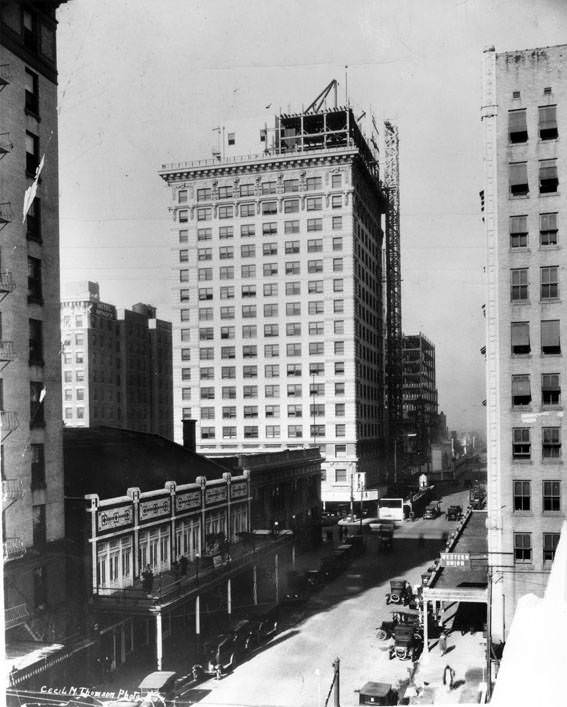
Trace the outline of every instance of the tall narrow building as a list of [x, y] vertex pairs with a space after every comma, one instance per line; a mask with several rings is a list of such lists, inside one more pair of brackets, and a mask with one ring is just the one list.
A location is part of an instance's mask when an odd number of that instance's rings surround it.
[[[56, 9], [61, 2], [29, 2], [3, 2], [0, 7], [0, 398], [2, 498], [6, 646], [8, 658], [12, 658], [12, 646], [21, 640], [58, 641], [71, 629], [66, 625], [64, 575], [60, 544], [64, 536], [59, 303], [59, 212], [56, 35]], [[34, 185], [38, 187], [35, 199], [30, 199]]]
[[562, 301], [567, 293], [567, 256], [564, 248], [567, 236], [567, 82], [567, 45], [498, 53], [492, 48], [484, 52], [482, 117], [484, 145], [484, 216], [487, 239], [487, 430], [489, 562], [493, 567], [493, 635], [505, 639], [518, 598], [528, 592], [542, 595], [567, 507], [567, 484], [564, 478], [563, 440], [567, 438], [562, 390], [567, 384], [565, 356], [567, 332]]
[[215, 159], [162, 166], [161, 176], [171, 188], [176, 281], [174, 288], [178, 320], [174, 325], [174, 399], [176, 439], [182, 439], [182, 418], [198, 419], [198, 451], [211, 456], [316, 445], [325, 453], [322, 499], [327, 505], [374, 497], [384, 466], [384, 395], [382, 263], [384, 196], [379, 179], [374, 137], [366, 141], [350, 107], [277, 116], [274, 128], [258, 130], [263, 152], [255, 155], [233, 155], [239, 133], [229, 132], [229, 150], [220, 150]]

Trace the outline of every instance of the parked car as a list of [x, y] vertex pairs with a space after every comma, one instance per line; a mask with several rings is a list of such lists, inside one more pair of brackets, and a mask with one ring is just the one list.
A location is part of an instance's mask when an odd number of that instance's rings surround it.
[[461, 505], [452, 505], [448, 507], [446, 513], [446, 517], [448, 521], [456, 521], [461, 520], [463, 513]]
[[144, 677], [138, 686], [138, 691], [142, 697], [152, 694], [157, 694], [166, 699], [175, 699], [175, 687], [179, 680], [178, 673], [171, 671], [153, 671]]
[[404, 579], [397, 578], [390, 580], [390, 592], [386, 594], [386, 604], [392, 604], [411, 605], [414, 598], [412, 588], [408, 581]]
[[423, 517], [425, 519], [435, 519], [441, 515], [441, 510], [439, 501], [435, 501], [430, 503], [429, 503], [425, 509]]
[[357, 691], [359, 695], [359, 705], [398, 705], [398, 692], [393, 689], [391, 684], [375, 682], [367, 682]]

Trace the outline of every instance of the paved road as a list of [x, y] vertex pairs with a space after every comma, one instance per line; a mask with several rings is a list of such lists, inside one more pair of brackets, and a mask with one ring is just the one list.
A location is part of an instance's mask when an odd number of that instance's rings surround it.
[[[415, 584], [444, 544], [442, 538], [455, 526], [443, 517], [431, 521], [419, 520], [406, 524], [396, 532], [393, 552], [378, 553], [375, 537], [370, 539], [366, 554], [353, 562], [347, 572], [315, 594], [304, 607], [304, 616], [291, 628], [280, 634], [267, 646], [220, 681], [211, 680], [200, 685], [191, 697], [207, 705], [236, 705], [312, 707], [323, 705], [332, 679], [332, 662], [338, 656], [341, 661], [341, 703], [343, 707], [359, 703], [354, 690], [369, 680], [385, 680], [393, 683], [407, 678], [411, 663], [388, 659], [388, 644], [375, 639], [376, 628], [383, 620], [391, 618], [390, 609], [384, 601], [391, 577], [403, 576]], [[464, 494], [447, 496], [443, 501], [443, 509], [455, 502], [463, 504]]]

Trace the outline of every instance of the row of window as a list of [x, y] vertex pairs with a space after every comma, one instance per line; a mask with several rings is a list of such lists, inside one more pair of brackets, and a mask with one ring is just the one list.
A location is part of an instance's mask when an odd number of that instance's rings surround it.
[[[296, 363], [288, 363], [285, 368], [281, 367], [281, 374], [280, 371], [280, 364], [266, 364], [264, 367], [264, 377], [269, 378], [280, 377], [280, 375], [294, 376], [301, 376], [303, 372], [302, 364]], [[208, 367], [201, 367], [199, 370], [199, 380], [213, 380], [218, 377], [218, 369], [213, 366]], [[258, 378], [258, 365], [244, 365], [240, 371], [242, 378]], [[237, 370], [236, 366], [222, 366], [220, 372], [221, 379], [237, 379]], [[325, 374], [325, 364], [321, 362], [309, 364], [309, 376], [320, 376]], [[342, 361], [338, 362], [334, 361], [334, 370], [335, 374], [340, 375], [344, 374], [345, 367]], [[190, 380], [190, 369], [182, 369], [182, 380]], [[337, 347], [340, 350], [344, 349], [343, 342], [336, 342], [341, 345]], [[292, 349], [290, 355], [301, 355]]]
[[[321, 341], [309, 342], [308, 347], [309, 355], [323, 355], [325, 352], [325, 342]], [[263, 350], [265, 358], [272, 358], [280, 356], [280, 344], [265, 344]], [[290, 356], [297, 356], [302, 354], [302, 343], [290, 343], [285, 345], [285, 355]], [[257, 358], [258, 354], [258, 345], [243, 345], [242, 350], [242, 358]], [[206, 360], [214, 360], [215, 356], [215, 351], [213, 347], [201, 347], [199, 350], [199, 358], [201, 361]], [[236, 359], [236, 346], [223, 346], [220, 351], [221, 359]], [[333, 344], [333, 354], [339, 354], [344, 353], [344, 341], [335, 341]], [[182, 369], [182, 375], [186, 372], [190, 375], [190, 369]], [[335, 322], [342, 326], [344, 322]], [[339, 327], [337, 327], [335, 333], [339, 333]]]
[[[561, 353], [560, 336], [560, 320], [542, 320], [540, 323], [540, 350], [543, 355], [557, 355]], [[530, 354], [532, 350], [530, 336], [530, 326], [529, 322], [511, 322], [511, 351], [512, 355], [523, 355]]]
[[[541, 453], [542, 459], [559, 459], [562, 453], [561, 432], [561, 427], [542, 427], [541, 448]], [[530, 460], [532, 455], [531, 435], [531, 431], [529, 427], [521, 427], [512, 429], [512, 456], [514, 460]]]
[[[559, 266], [544, 266], [540, 268], [540, 279], [539, 292], [540, 300], [559, 299]], [[512, 302], [527, 301], [529, 298], [529, 291], [528, 268], [515, 268], [510, 270], [510, 296]]]
[[[309, 315], [316, 315], [324, 313], [324, 300], [318, 300], [307, 302], [307, 311]], [[294, 316], [301, 315], [301, 302], [287, 302], [285, 305], [285, 312], [286, 316]], [[198, 310], [198, 317], [199, 321], [210, 321], [214, 319], [214, 311], [213, 307], [200, 307]], [[257, 308], [256, 304], [243, 304], [241, 307], [241, 314], [243, 318], [255, 318], [257, 315]], [[276, 303], [266, 303], [263, 307], [263, 313], [264, 317], [274, 317], [279, 315], [279, 305]], [[220, 319], [235, 319], [235, 306], [220, 306]], [[322, 293], [322, 290], [318, 291]]]
[[[561, 391], [559, 374], [555, 373], [546, 373], [541, 375], [541, 400], [542, 406], [556, 406], [560, 404], [561, 400]], [[520, 374], [518, 375], [513, 375], [511, 388], [512, 392], [512, 407], [525, 407], [531, 405], [532, 399], [530, 376], [529, 374]]]
[[[241, 184], [237, 187], [233, 185], [224, 185], [216, 188], [210, 187], [201, 187], [196, 190], [196, 202], [206, 202], [215, 199], [222, 199], [233, 198], [237, 196], [243, 197], [276, 194], [278, 182], [274, 180], [266, 180], [257, 185], [253, 182]], [[295, 193], [300, 191], [301, 185], [306, 192], [323, 190], [323, 178], [319, 176], [305, 178], [303, 186], [298, 178], [283, 179], [283, 193]], [[331, 188], [336, 189], [342, 187], [342, 174], [331, 174]], [[186, 203], [188, 199], [188, 189], [180, 189], [177, 194], [179, 203]]]
[[[287, 417], [303, 418], [303, 404], [289, 404], [287, 407]], [[325, 403], [309, 404], [309, 417], [321, 417], [325, 415]], [[201, 407], [199, 416], [201, 420], [214, 420], [217, 411], [217, 407]], [[264, 408], [264, 416], [267, 418], [280, 418], [280, 405], [266, 405]], [[245, 405], [242, 412], [243, 418], [257, 418], [259, 413], [259, 409], [257, 405]], [[236, 419], [237, 415], [237, 410], [236, 406], [223, 406], [221, 410], [222, 419]], [[334, 403], [334, 413], [335, 417], [344, 417], [345, 413], [345, 403]]]
[[[514, 533], [514, 560], [516, 564], [533, 564], [533, 556], [532, 533], [525, 533]], [[543, 533], [542, 537], [543, 563], [549, 563], [553, 561], [559, 540], [559, 533]]]
[[[245, 258], [256, 257], [257, 253], [256, 244], [241, 244], [239, 252], [241, 258]], [[320, 252], [324, 252], [323, 239], [307, 239], [307, 253]], [[301, 243], [298, 239], [291, 241], [285, 241], [284, 250], [284, 254], [299, 254], [301, 251]], [[233, 259], [235, 256], [235, 248], [232, 246], [220, 246], [217, 252], [218, 259]], [[203, 261], [213, 260], [214, 253], [212, 248], [197, 248], [197, 261]], [[269, 242], [262, 245], [262, 255], [267, 256], [273, 256], [278, 254], [278, 242]], [[342, 237], [336, 237], [332, 239], [332, 251], [341, 251], [343, 246], [343, 241]], [[189, 249], [181, 249], [179, 252], [179, 262], [189, 262]]]
[[[554, 246], [558, 244], [558, 212], [539, 213], [539, 245], [543, 247], [548, 246]], [[517, 215], [510, 217], [509, 225], [510, 243], [510, 248], [527, 248], [529, 238], [528, 215]]]
[[[288, 296], [297, 296], [301, 294], [301, 283], [298, 281], [285, 282], [285, 294]], [[279, 296], [279, 290], [278, 283], [264, 283], [262, 287], [263, 295], [267, 297]], [[313, 294], [322, 293], [324, 290], [324, 280], [314, 280], [307, 283], [308, 294]], [[214, 288], [210, 287], [199, 287], [198, 294], [199, 301], [211, 301], [214, 297]], [[257, 284], [241, 285], [241, 294], [242, 298], [247, 298], [256, 297], [257, 293]], [[235, 299], [235, 286], [222, 286], [219, 291], [220, 299]], [[189, 300], [189, 290], [182, 290], [180, 296], [181, 301], [185, 301]], [[335, 312], [342, 311], [342, 304], [343, 300], [334, 300], [335, 303], [340, 303], [333, 307]]]
[[[538, 189], [540, 194], [544, 194], [557, 193], [559, 185], [557, 159], [549, 159], [539, 160]], [[509, 181], [510, 195], [513, 197], [523, 197], [529, 195], [528, 167], [528, 163], [526, 161], [509, 163]]]
[[[214, 327], [201, 327], [199, 330], [199, 341], [210, 341], [215, 339], [215, 331]], [[280, 330], [279, 324], [264, 324], [263, 329], [263, 336], [269, 338], [278, 337]], [[258, 334], [258, 327], [255, 325], [243, 325], [241, 331], [241, 335], [243, 339], [252, 338], [257, 338]], [[286, 324], [286, 336], [301, 336], [302, 328], [300, 321]], [[224, 327], [220, 327], [220, 339], [234, 339], [236, 331], [234, 326], [228, 326]], [[316, 322], [314, 327], [309, 330], [310, 335], [319, 335], [323, 334], [324, 328], [324, 322]], [[339, 329], [336, 333], [340, 334], [345, 333]]]
[[[541, 482], [542, 486], [542, 503], [541, 507], [544, 512], [561, 512], [561, 482], [557, 480], [545, 480]], [[515, 480], [513, 483], [513, 507], [514, 511], [532, 511], [532, 485], [530, 480]]]
[[[538, 135], [539, 139], [544, 141], [558, 139], [558, 132], [556, 112], [557, 105], [538, 106]], [[508, 111], [508, 131], [510, 143], [516, 144], [528, 142], [527, 109], [523, 108]]]
[[[284, 270], [286, 275], [301, 275], [301, 261], [289, 261], [284, 264]], [[235, 266], [220, 266], [218, 270], [218, 276], [220, 280], [235, 279]], [[240, 270], [240, 278], [255, 278], [257, 275], [257, 269], [255, 264], [241, 265]], [[323, 260], [307, 260], [307, 271], [309, 274], [322, 273], [324, 269]], [[278, 275], [279, 271], [279, 263], [264, 263], [262, 269], [263, 276], [271, 276]], [[213, 280], [213, 268], [209, 267], [207, 268], [198, 268], [197, 274], [199, 281], [209, 281]], [[342, 259], [333, 259], [333, 271], [342, 271]], [[189, 281], [189, 271], [180, 270], [180, 281]]]
[[[259, 427], [255, 425], [249, 426], [245, 425], [243, 429], [243, 439], [259, 439]], [[281, 437], [281, 429], [280, 425], [266, 425], [264, 431], [265, 438], [277, 438]], [[303, 425], [288, 425], [287, 430], [287, 438], [303, 438]], [[312, 437], [324, 437], [326, 433], [326, 425], [315, 424], [310, 426], [308, 434]], [[237, 430], [236, 426], [223, 426], [221, 434], [223, 439], [236, 439], [237, 435]], [[201, 439], [216, 439], [216, 427], [201, 427]], [[345, 424], [338, 424], [334, 426], [334, 437], [344, 437], [346, 434]]]
[[[241, 390], [243, 399], [254, 399], [258, 398], [258, 385], [244, 385]], [[270, 384], [264, 386], [264, 398], [280, 398], [280, 384]], [[302, 397], [303, 393], [303, 388], [302, 384], [288, 384], [286, 389], [287, 397]], [[317, 397], [325, 395], [325, 383], [311, 383], [309, 386], [309, 396], [315, 396]], [[237, 398], [237, 390], [235, 386], [223, 386], [221, 390], [221, 398], [233, 400]], [[215, 399], [215, 387], [206, 387], [199, 389], [200, 399], [210, 400]], [[345, 395], [345, 387], [343, 382], [336, 382], [334, 385], [334, 396]], [[182, 400], [191, 400], [191, 388], [183, 387], [181, 391]]]
[[[201, 227], [197, 229], [197, 240], [201, 242], [213, 240], [214, 231], [212, 227]], [[323, 231], [323, 218], [306, 219], [306, 228], [307, 232]], [[300, 233], [300, 220], [291, 220], [289, 221], [284, 221], [284, 234], [295, 234]], [[218, 229], [218, 238], [222, 240], [234, 238], [234, 225], [228, 226], [220, 226]], [[256, 235], [256, 224], [241, 224], [239, 231], [241, 237], [252, 237]], [[264, 222], [261, 229], [262, 235], [273, 235], [278, 233], [278, 226], [277, 222]], [[343, 225], [342, 216], [333, 216], [331, 220], [331, 226], [332, 230], [341, 230]], [[179, 243], [185, 243], [189, 242], [189, 232], [186, 228], [179, 230]]]

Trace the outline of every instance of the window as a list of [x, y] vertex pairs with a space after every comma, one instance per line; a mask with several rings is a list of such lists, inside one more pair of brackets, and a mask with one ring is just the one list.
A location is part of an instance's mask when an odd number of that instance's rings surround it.
[[25, 136], [26, 160], [26, 171], [28, 175], [33, 177], [39, 164], [39, 138], [27, 130]]
[[288, 397], [301, 397], [302, 395], [302, 385], [300, 384], [288, 384], [287, 389], [287, 393]]
[[344, 283], [343, 279], [334, 279], [333, 282], [333, 291], [336, 292], [343, 292], [344, 288]]
[[279, 355], [279, 344], [266, 344], [264, 347], [264, 353], [265, 357], [278, 357]]
[[255, 234], [255, 225], [253, 224], [243, 224], [245, 225], [241, 225], [240, 230], [241, 237], [247, 237], [254, 236]]
[[218, 198], [221, 199], [227, 199], [232, 198], [233, 194], [233, 189], [231, 185], [227, 185], [229, 186], [220, 186], [218, 189]]
[[338, 417], [345, 416], [345, 403], [335, 403], [335, 416]]
[[42, 489], [46, 488], [45, 469], [44, 444], [30, 444], [31, 456], [31, 486], [32, 490]]
[[274, 303], [269, 303], [271, 304], [264, 304], [263, 313], [264, 313], [264, 317], [271, 317], [278, 316], [278, 311], [279, 309], [278, 304]]
[[266, 418], [279, 418], [280, 414], [280, 409], [279, 405], [269, 405], [265, 406], [265, 414]]
[[558, 191], [557, 159], [548, 159], [546, 160], [540, 160], [539, 165], [539, 188], [540, 194], [550, 193], [554, 193]]
[[290, 282], [286, 282], [286, 295], [300, 295], [300, 282], [294, 281]]
[[315, 321], [313, 322], [309, 322], [309, 334], [317, 336], [324, 334], [324, 321]]
[[200, 188], [196, 190], [196, 196], [198, 202], [205, 201], [210, 201], [212, 198], [212, 188]]
[[290, 404], [292, 405], [288, 405], [287, 410], [288, 417], [293, 417], [302, 418], [302, 405]]
[[234, 286], [222, 286], [220, 289], [220, 299], [233, 299], [234, 297]]
[[333, 237], [332, 242], [332, 247], [334, 251], [342, 251], [343, 247], [343, 238], [341, 237]]
[[245, 338], [256, 338], [257, 334], [257, 329], [256, 325], [244, 325], [242, 328], [242, 337]]
[[335, 383], [335, 396], [342, 395], [344, 395], [345, 391], [345, 386], [344, 382], [338, 382], [340, 383]]
[[530, 459], [531, 454], [530, 433], [530, 428], [514, 428], [512, 431], [512, 458], [515, 460]]
[[331, 208], [335, 209], [337, 208], [341, 208], [342, 206], [342, 195], [332, 195], [331, 198]]
[[300, 275], [300, 262], [298, 261], [285, 262], [285, 275]]
[[215, 408], [213, 407], [202, 407], [200, 410], [200, 419], [214, 419], [215, 417]]
[[179, 298], [181, 302], [184, 302], [189, 301], [190, 297], [190, 290], [188, 289], [180, 289], [179, 294]]
[[345, 368], [344, 363], [343, 361], [339, 361], [334, 363], [334, 369], [335, 375], [343, 375], [345, 372]]
[[247, 365], [243, 366], [243, 378], [257, 378], [257, 366], [255, 365]]
[[223, 227], [219, 227], [219, 239], [226, 239], [233, 238], [234, 232], [233, 226], [221, 226]]
[[198, 292], [198, 296], [200, 301], [211, 300], [213, 299], [213, 289], [211, 288], [199, 288]]
[[30, 428], [42, 427], [45, 425], [43, 400], [44, 390], [43, 382], [34, 381], [30, 381]]
[[279, 385], [266, 385], [265, 388], [265, 397], [268, 398], [279, 398], [280, 392]]
[[547, 373], [542, 375], [541, 380], [542, 402], [542, 406], [555, 406], [560, 404], [561, 397], [560, 378], [559, 373]]
[[285, 253], [288, 254], [296, 254], [300, 252], [300, 241], [293, 240], [295, 241], [286, 241], [285, 244]]
[[288, 180], [284, 180], [283, 185], [284, 183], [284, 193], [290, 193], [299, 191], [299, 179], [290, 179]]
[[206, 308], [199, 308], [198, 315], [199, 321], [203, 321], [212, 320], [213, 318], [213, 309], [212, 307], [208, 307]]
[[233, 132], [231, 132], [227, 134], [227, 142], [228, 146], [230, 146], [235, 145], [236, 139], [235, 133]]
[[530, 375], [512, 375], [512, 405], [515, 407], [521, 407], [530, 405], [532, 400], [530, 382]]
[[335, 320], [334, 323], [334, 334], [339, 335], [345, 334], [344, 333], [344, 320]]
[[347, 480], [347, 472], [346, 468], [336, 468], [335, 471], [335, 482], [338, 483], [345, 483]]
[[513, 511], [531, 511], [531, 481], [513, 481]]
[[561, 510], [560, 495], [560, 481], [543, 481], [543, 501], [542, 508], [544, 512], [558, 512]]
[[263, 215], [272, 214], [277, 214], [277, 201], [266, 201], [261, 203], [261, 212]]
[[232, 406], [226, 406], [222, 407], [222, 418], [225, 419], [232, 419], [236, 418], [236, 407]]
[[308, 197], [306, 200], [306, 210], [309, 211], [318, 210], [322, 210], [323, 206], [323, 201], [322, 197]]
[[225, 246], [219, 248], [219, 259], [230, 259], [234, 258], [234, 248], [231, 246]]
[[344, 300], [334, 300], [333, 305], [333, 309], [334, 313], [343, 313], [344, 311]]
[[221, 266], [219, 269], [219, 275], [220, 279], [234, 279], [234, 266]]
[[236, 438], [236, 427], [234, 426], [223, 426], [222, 429], [222, 435], [223, 439], [232, 439]]
[[247, 439], [254, 438], [258, 438], [258, 427], [256, 426], [244, 426], [244, 438]]
[[561, 446], [560, 427], [544, 427], [542, 430], [542, 459], [561, 458]]
[[334, 189], [343, 187], [342, 186], [342, 174], [332, 174], [331, 177], [331, 187]]
[[[182, 282], [188, 282], [189, 280], [189, 271], [184, 269], [179, 271], [179, 281]], [[208, 279], [212, 279], [212, 270], [211, 272], [211, 278]]]
[[243, 410], [243, 414], [244, 418], [257, 418], [258, 416], [258, 407], [255, 405], [251, 406], [244, 406]]
[[189, 361], [191, 357], [190, 355], [191, 353], [190, 349], [186, 348], [182, 348], [181, 351], [181, 360], [184, 361]]
[[235, 399], [236, 397], [236, 388], [232, 386], [223, 386], [221, 391], [223, 400], [224, 399]]
[[288, 428], [288, 437], [293, 438], [302, 438], [303, 434], [303, 430], [302, 425], [289, 425]]
[[309, 372], [310, 376], [317, 375], [315, 376], [324, 375], [324, 363], [322, 362], [317, 362], [315, 363], [310, 363], [309, 366]]
[[308, 273], [318, 273], [323, 271], [323, 261], [321, 260], [309, 260], [308, 263]]
[[540, 216], [540, 246], [548, 246], [557, 245], [557, 235], [558, 231], [557, 224], [557, 213], [542, 213]]
[[325, 384], [323, 383], [317, 383], [313, 384], [313, 382], [310, 386], [310, 395], [313, 396], [324, 396], [325, 392]]
[[310, 404], [310, 417], [324, 417], [325, 413], [325, 404], [323, 403]]
[[309, 345], [309, 354], [312, 355], [323, 355], [324, 353], [324, 342], [310, 342]]
[[241, 277], [244, 278], [249, 278], [256, 277], [256, 266], [254, 265], [242, 265], [241, 268]]
[[264, 263], [263, 268], [263, 274], [264, 276], [268, 276], [277, 275], [278, 271], [278, 264], [276, 263]]
[[558, 133], [556, 115], [556, 105], [540, 106], [539, 109], [539, 135], [541, 140], [550, 140], [558, 138]]
[[233, 213], [233, 206], [231, 205], [223, 205], [218, 207], [218, 217], [219, 219], [223, 219], [232, 218], [234, 214]]
[[269, 364], [265, 365], [264, 370], [265, 377], [279, 377], [279, 365], [277, 364]]
[[200, 379], [203, 380], [213, 380], [214, 378], [214, 368], [212, 367], [202, 367], [204, 368], [200, 368]]
[[312, 218], [307, 220], [307, 232], [323, 231], [323, 222], [322, 218]]
[[182, 381], [186, 381], [191, 379], [191, 369], [189, 368], [182, 368], [181, 371], [182, 376], [181, 374]]
[[318, 176], [319, 177], [308, 177], [306, 180], [306, 191], [316, 191], [322, 189], [322, 177]]
[[252, 203], [248, 203], [246, 204], [241, 204], [239, 208], [240, 208], [240, 216], [243, 217], [247, 217], [254, 216], [255, 214], [255, 205]]
[[553, 561], [555, 556], [556, 549], [559, 541], [560, 535], [559, 533], [543, 533], [543, 559], [544, 563]]
[[203, 399], [214, 399], [214, 394], [215, 390], [214, 387], [206, 387], [200, 389], [200, 398]]
[[184, 229], [178, 231], [178, 239], [179, 243], [188, 243], [189, 238], [188, 235], [188, 230]]
[[256, 317], [256, 305], [242, 305], [242, 317], [245, 318], [249, 318]]
[[302, 372], [302, 369], [301, 364], [292, 363], [288, 363], [287, 366], [287, 375], [288, 377], [301, 376]]
[[301, 314], [301, 302], [286, 302], [286, 316], [296, 316]]
[[299, 212], [299, 201], [298, 199], [295, 199], [291, 200], [285, 200], [284, 203], [284, 213], [292, 213]]
[[511, 351], [512, 355], [516, 355], [529, 354], [531, 350], [529, 331], [529, 322], [511, 322]]
[[256, 358], [257, 356], [257, 345], [244, 345], [242, 348], [242, 354], [244, 358]]
[[233, 326], [222, 326], [220, 332], [220, 338], [225, 340], [228, 339], [234, 339], [235, 333], [235, 327]]
[[222, 347], [221, 348], [221, 359], [234, 359], [235, 357], [235, 347], [233, 346], [224, 346]]
[[211, 220], [212, 218], [212, 208], [208, 207], [204, 208], [197, 208], [197, 221], [204, 221]]
[[511, 143], [522, 143], [528, 141], [528, 136], [526, 118], [526, 109], [521, 109], [517, 110], [508, 111], [509, 139]]
[[307, 248], [308, 252], [322, 252], [323, 248], [323, 239], [309, 239], [307, 242]]
[[313, 315], [322, 314], [324, 311], [324, 301], [310, 301], [308, 304], [308, 314]]
[[286, 335], [289, 336], [300, 336], [301, 334], [301, 323], [295, 322], [293, 323], [287, 323], [286, 326]]
[[510, 247], [513, 248], [527, 247], [528, 241], [527, 216], [524, 215], [520, 216], [514, 216], [510, 217]]
[[298, 220], [294, 220], [290, 221], [285, 221], [284, 224], [284, 234], [299, 233], [300, 228]]
[[335, 341], [334, 344], [334, 351], [335, 355], [343, 355], [344, 353], [344, 341]]
[[[199, 268], [198, 271], [198, 279], [199, 281], [203, 281], [212, 280], [212, 268]], [[189, 271], [184, 271], [187, 272]]]
[[37, 258], [28, 257], [28, 302], [32, 302], [40, 304], [43, 302], [42, 295], [42, 267], [41, 260]]
[[206, 328], [200, 328], [199, 331], [199, 338], [201, 341], [208, 340], [212, 340], [214, 337], [214, 330], [211, 326]]
[[200, 241], [207, 241], [212, 239], [212, 228], [208, 227], [206, 228], [198, 228], [197, 231], [197, 240]]
[[341, 230], [342, 228], [342, 216], [333, 216], [332, 219], [332, 229], [335, 230]]
[[29, 365], [44, 366], [43, 355], [43, 341], [42, 320], [29, 319]]
[[[44, 504], [32, 505], [33, 533], [33, 545], [43, 545], [46, 541], [46, 509]], [[40, 593], [45, 594], [44, 589], [42, 589]], [[44, 605], [45, 600], [39, 602]], [[44, 568], [41, 569], [45, 572]]]
[[546, 320], [541, 322], [541, 352], [545, 355], [557, 355], [561, 353], [560, 338], [560, 320]]
[[277, 255], [278, 249], [277, 243], [273, 242], [271, 243], [264, 243], [263, 246], [263, 254], [264, 256], [268, 255]]
[[311, 424], [310, 427], [310, 433], [311, 437], [315, 438], [318, 437], [324, 437], [325, 435], [325, 425], [323, 424]]
[[220, 309], [220, 318], [223, 319], [234, 319], [235, 314], [235, 310], [234, 306], [222, 306]]
[[191, 419], [192, 415], [191, 408], [185, 407], [183, 407], [182, 410], [182, 419]]
[[245, 245], [241, 245], [241, 257], [245, 258], [246, 257], [255, 257], [256, 251], [255, 245], [253, 244], [247, 244]]
[[214, 439], [215, 437], [215, 428], [213, 427], [201, 427], [201, 439]]
[[[183, 249], [179, 251], [179, 262], [185, 263], [189, 261], [189, 253], [187, 249]], [[209, 260], [212, 258], [210, 257], [205, 257], [201, 258], [198, 259], [202, 260]]]
[[39, 114], [39, 100], [38, 75], [26, 68], [24, 77], [25, 95], [25, 110], [37, 115]]
[[255, 192], [255, 186], [252, 182], [248, 184], [241, 184], [240, 187], [240, 195], [241, 197], [250, 196], [254, 196]]
[[319, 280], [315, 281], [308, 281], [308, 294], [312, 294], [316, 293], [321, 294], [323, 293], [323, 280]]
[[264, 324], [264, 336], [267, 337], [277, 337], [279, 334], [279, 329], [278, 324]]
[[509, 166], [509, 172], [510, 194], [515, 197], [520, 196], [527, 196], [529, 192], [529, 189], [527, 173], [527, 162], [520, 162], [518, 163], [511, 163]]
[[262, 231], [263, 235], [272, 235], [277, 233], [277, 223], [275, 222], [271, 222], [269, 223], [263, 223], [262, 226]]
[[278, 287], [277, 283], [269, 283], [263, 285], [263, 292], [264, 296], [277, 296], [278, 294]]
[[526, 301], [528, 298], [528, 268], [524, 268], [520, 269], [511, 269], [511, 301]]
[[263, 182], [261, 186], [261, 192], [263, 195], [270, 194], [275, 194], [276, 192], [276, 181], [266, 181], [268, 182]]

